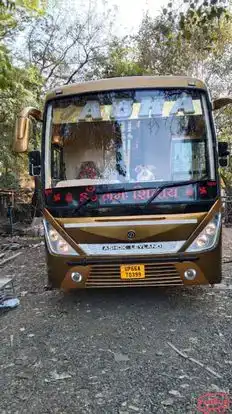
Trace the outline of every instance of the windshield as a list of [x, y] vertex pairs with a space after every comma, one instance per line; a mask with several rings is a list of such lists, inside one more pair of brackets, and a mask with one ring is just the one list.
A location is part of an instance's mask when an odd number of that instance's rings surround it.
[[133, 184], [137, 186], [154, 183], [154, 188], [165, 183], [206, 179], [215, 180], [215, 173], [212, 140], [205, 97], [203, 93], [197, 90], [187, 89], [149, 90], [131, 90], [96, 93], [57, 99], [48, 105], [47, 114], [45, 162], [45, 170], [46, 188], [61, 187], [68, 187], [97, 186], [107, 185], [112, 187]]

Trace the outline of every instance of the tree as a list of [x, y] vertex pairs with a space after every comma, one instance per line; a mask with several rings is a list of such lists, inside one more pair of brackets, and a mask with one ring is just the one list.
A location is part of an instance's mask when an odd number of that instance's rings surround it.
[[[158, 75], [187, 75], [201, 78], [207, 83], [214, 98], [224, 94], [232, 95], [232, 20], [228, 3], [218, 0], [194, 1], [184, 0], [183, 4], [177, 9], [172, 1], [153, 19], [147, 13], [143, 19], [138, 32], [135, 36], [121, 40], [115, 40], [111, 45], [110, 52], [108, 58], [102, 61], [103, 69], [98, 73], [107, 76], [119, 76], [143, 74]], [[231, 121], [232, 109], [228, 108], [215, 116], [219, 139], [232, 142], [232, 125]], [[228, 192], [232, 186], [232, 167], [222, 172], [224, 176]]]
[[228, 143], [230, 154], [229, 159], [230, 161], [228, 167], [225, 168], [221, 168], [220, 171], [222, 177], [225, 185], [225, 191], [226, 195], [232, 195], [232, 162], [231, 164], [232, 158], [232, 125], [231, 121], [232, 115], [232, 105], [229, 106], [220, 110], [218, 114], [216, 114], [216, 119], [217, 133], [220, 141], [224, 141]]
[[153, 19], [147, 13], [142, 22], [136, 40], [139, 53], [138, 60], [145, 71], [156, 75], [164, 74], [179, 75], [183, 74], [205, 78], [205, 74], [204, 70], [207, 69], [207, 63], [222, 52], [223, 44], [226, 40], [225, 31], [231, 24], [229, 11], [224, 2], [219, 0], [203, 1], [202, 2], [185, 0], [181, 8], [176, 9], [173, 3], [169, 3], [167, 8], [163, 8], [162, 13]]
[[25, 157], [19, 157], [12, 153], [12, 140], [14, 133], [14, 128], [16, 116], [23, 106], [38, 106], [39, 104], [36, 98], [38, 90], [41, 88], [41, 80], [36, 69], [32, 67], [25, 69], [14, 68], [11, 64], [8, 76], [8, 84], [4, 83], [4, 87], [0, 93], [0, 104], [1, 102], [0, 119], [1, 149], [0, 154], [0, 171], [1, 175], [0, 180], [0, 187], [15, 186], [19, 184], [18, 179], [20, 172], [25, 171], [25, 165], [27, 161]]
[[7, 48], [7, 43], [14, 33], [17, 33], [18, 27], [17, 23], [18, 13], [22, 11], [28, 13], [29, 7], [35, 10], [36, 2], [25, 1], [13, 3], [13, 2], [0, 2], [0, 15], [1, 19], [0, 28], [0, 38], [1, 42], [0, 47], [0, 126], [1, 140], [0, 163], [0, 187], [16, 187], [19, 183], [18, 177], [20, 172], [25, 168], [25, 156], [22, 162], [17, 162], [18, 157], [13, 154], [11, 148], [14, 131], [15, 117], [23, 105], [38, 105], [37, 99], [38, 91], [41, 87], [42, 83], [36, 68], [29, 66], [22, 68], [16, 67], [13, 63], [12, 57], [9, 48]]
[[109, 34], [111, 30], [113, 14], [112, 10], [105, 9], [103, 13], [99, 15], [96, 10], [97, 1], [93, 2], [89, 1], [89, 6], [84, 13], [79, 13], [71, 19], [68, 7], [64, 13], [61, 13], [59, 9], [52, 13], [47, 13], [36, 20], [35, 24], [30, 27], [25, 49], [29, 52], [25, 59], [38, 68], [40, 74], [44, 79], [44, 90], [62, 84], [68, 84], [76, 81], [85, 79], [95, 66], [97, 61], [106, 53], [109, 40]]
[[[231, 19], [228, 7], [222, 0], [216, 0], [195, 2], [188, 0], [184, 0], [182, 6], [178, 8], [171, 2], [163, 9], [159, 15], [152, 19], [148, 12], [142, 20], [138, 33], [134, 36], [123, 39], [115, 39], [111, 44], [109, 50], [108, 58], [102, 61], [103, 67], [102, 73], [111, 76], [121, 76], [131, 74], [174, 75], [185, 75], [196, 76], [210, 81], [216, 68], [214, 66], [220, 62], [222, 57], [225, 59], [225, 49], [231, 42]], [[227, 51], [228, 60], [227, 70], [229, 66], [231, 58], [231, 54]]]
[[115, 77], [128, 76], [143, 75], [143, 69], [140, 65], [136, 60], [136, 51], [135, 46], [130, 38], [126, 37], [122, 39], [114, 38], [111, 42], [109, 46], [107, 56], [103, 56], [97, 61], [97, 65], [94, 74], [99, 78], [106, 78]]

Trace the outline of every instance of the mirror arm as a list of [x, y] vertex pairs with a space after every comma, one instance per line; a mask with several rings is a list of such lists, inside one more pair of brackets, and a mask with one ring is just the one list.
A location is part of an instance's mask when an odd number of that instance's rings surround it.
[[42, 122], [43, 120], [43, 115], [41, 111], [36, 108], [32, 107], [27, 107], [23, 109], [22, 110], [19, 114], [19, 119], [20, 117], [25, 118], [31, 117], [33, 118], [37, 121]]
[[222, 98], [215, 99], [212, 103], [212, 109], [214, 110], [218, 110], [230, 104], [232, 104], [232, 98], [230, 97], [220, 97]]

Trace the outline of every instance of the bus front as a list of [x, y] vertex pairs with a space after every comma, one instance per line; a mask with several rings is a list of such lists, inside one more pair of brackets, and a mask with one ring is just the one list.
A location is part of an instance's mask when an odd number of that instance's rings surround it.
[[49, 285], [63, 289], [142, 286], [163, 286], [213, 284], [221, 282], [221, 209], [217, 168], [217, 150], [210, 103], [207, 91], [202, 82], [180, 79], [175, 85], [175, 77], [171, 82], [161, 79], [155, 82], [152, 77], [146, 85], [140, 80], [108, 80], [91, 83], [91, 88], [85, 84], [55, 93], [47, 100], [44, 116], [45, 122], [43, 138], [43, 178], [45, 198], [44, 223]]

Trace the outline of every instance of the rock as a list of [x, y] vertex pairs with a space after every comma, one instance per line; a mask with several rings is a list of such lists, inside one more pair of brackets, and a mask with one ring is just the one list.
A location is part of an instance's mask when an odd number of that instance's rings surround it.
[[129, 361], [129, 357], [126, 355], [120, 354], [122, 353], [114, 353], [114, 358], [116, 362], [118, 362]]
[[186, 383], [187, 384], [181, 384], [180, 387], [183, 387], [181, 388], [185, 389], [189, 388], [190, 385]]
[[165, 406], [172, 406], [174, 404], [174, 400], [171, 398], [168, 399], [161, 402], [161, 404]]
[[197, 344], [198, 342], [198, 338], [196, 337], [190, 337], [189, 340], [191, 343]]
[[45, 378], [45, 382], [57, 381], [58, 380], [63, 380], [72, 378], [70, 374], [66, 373], [62, 373], [58, 374], [56, 370], [51, 372], [51, 378], [50, 380], [46, 379]]
[[181, 395], [179, 391], [175, 390], [171, 390], [170, 389], [169, 394], [176, 397], [181, 397]]
[[19, 243], [13, 243], [9, 246], [10, 250], [17, 250], [21, 248], [19, 247], [21, 247]]
[[190, 346], [189, 348], [185, 348], [184, 347], [183, 352], [188, 353], [192, 351], [192, 349]]
[[141, 410], [137, 407], [133, 405], [129, 405], [128, 408], [133, 411], [138, 412]]
[[163, 352], [159, 351], [157, 351], [156, 354], [158, 356], [163, 356]]
[[97, 398], [104, 398], [104, 395], [101, 393], [99, 393], [94, 396]]
[[24, 371], [25, 372], [20, 372], [17, 374], [15, 375], [19, 378], [22, 379], [27, 379], [31, 380], [33, 377], [33, 372], [29, 372], [28, 370], [28, 372]]
[[224, 390], [220, 387], [219, 387], [215, 384], [211, 384], [211, 388], [213, 391], [220, 392], [224, 392]]

